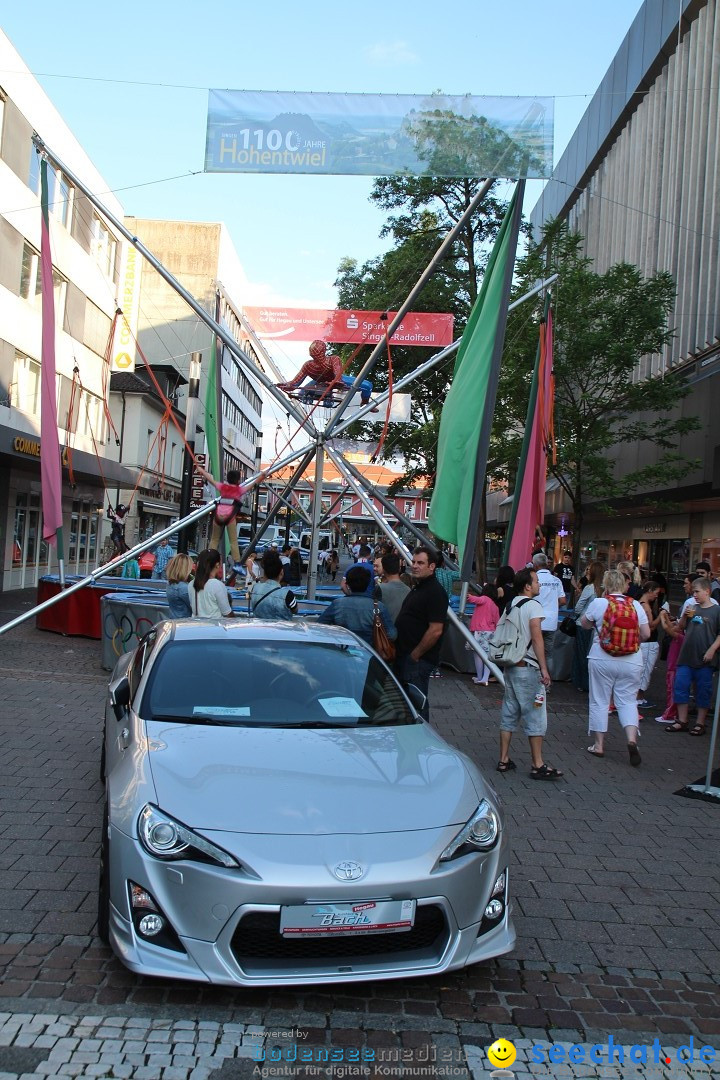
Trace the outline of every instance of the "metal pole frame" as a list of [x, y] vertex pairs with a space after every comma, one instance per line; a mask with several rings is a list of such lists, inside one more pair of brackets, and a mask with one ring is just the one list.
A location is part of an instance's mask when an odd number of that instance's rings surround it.
[[[268, 469], [268, 474], [278, 471], [304, 454], [301, 461], [283, 489], [282, 495], [286, 495], [291, 490], [299, 479], [315, 453], [316, 443], [313, 443], [277, 462]], [[275, 519], [281, 504], [279, 499], [275, 505], [268, 513], [262, 524], [241, 552], [241, 563], [245, 560], [249, 551], [253, 549]]]
[[[438, 267], [440, 263], [460, 232], [471, 218], [480, 203], [488, 193], [495, 182], [496, 178], [490, 178], [482, 184], [464, 212], [447, 234], [387, 328], [386, 334], [388, 341], [396, 329]], [[332, 435], [340, 419], [347, 408], [354, 393], [358, 391], [361, 383], [370, 373], [385, 347], [385, 340], [381, 340], [373, 349], [368, 359], [336, 410], [325, 430], [326, 438]]]
[[720, 713], [720, 687], [715, 679], [716, 695], [710, 741], [707, 760], [705, 782], [687, 785], [685, 790], [712, 797], [720, 801], [720, 787], [712, 784], [713, 763], [718, 735], [718, 721]]
[[0, 627], [0, 635], [10, 630], [57, 603], [120, 566], [130, 559], [154, 546], [164, 539], [169, 537], [213, 511], [220, 499], [213, 499], [211, 502], [193, 511], [186, 517], [177, 521], [163, 530], [97, 569], [79, 581], [69, 586], [59, 593]]
[[325, 514], [323, 514], [320, 523], [320, 527], [336, 520], [339, 515], [332, 513], [335, 508], [347, 494], [347, 484], [345, 486], [333, 501]]
[[[367, 496], [360, 483], [344, 467], [345, 463], [341, 456], [335, 453], [330, 446], [326, 446], [327, 453], [330, 458], [356, 492], [361, 501], [375, 521], [386, 535], [391, 539], [395, 547], [403, 553], [404, 557], [408, 560], [412, 560], [412, 554], [406, 546], [374, 506], [371, 499]], [[471, 648], [483, 661], [495, 675], [501, 685], [505, 685], [504, 675], [500, 669], [491, 661], [474, 636], [452, 609], [448, 606], [447, 614], [450, 621], [454, 624]]]
[[306, 599], [315, 600], [317, 581], [317, 570], [318, 536], [322, 511], [323, 469], [325, 450], [322, 438], [318, 438], [315, 455], [315, 474], [314, 478], [315, 490], [312, 512], [311, 540], [308, 569]]
[[[393, 385], [393, 395], [452, 356], [459, 349], [462, 339], [460, 338], [433, 356], [413, 371]], [[376, 397], [372, 403], [363, 407], [339, 424], [335, 429], [333, 435], [337, 437], [348, 427], [369, 414], [377, 407], [387, 401], [390, 395], [387, 390]], [[555, 273], [539, 283], [508, 306], [508, 312], [514, 310], [527, 300], [546, 289], [558, 279], [559, 275]]]
[[305, 525], [310, 526], [312, 523], [310, 517], [301, 507], [293, 505], [285, 495], [279, 493], [275, 493], [275, 497], [290, 511], [292, 515], [296, 515]]
[[199, 303], [125, 226], [110, 210], [106, 208], [77, 175], [56, 155], [46, 145], [38, 133], [33, 133], [33, 142], [37, 150], [42, 152], [66, 175], [69, 180], [125, 239], [133, 245], [167, 283], [182, 297], [197, 316], [225, 345], [243, 367], [259, 380], [284, 411], [289, 413], [312, 438], [317, 434], [317, 430], [304, 413], [276, 387], [263, 371], [251, 362], [231, 335]]

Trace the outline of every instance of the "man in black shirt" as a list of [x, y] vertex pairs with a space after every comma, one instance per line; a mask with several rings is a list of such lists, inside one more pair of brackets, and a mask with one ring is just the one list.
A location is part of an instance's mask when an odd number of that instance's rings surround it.
[[554, 567], [553, 574], [560, 579], [566, 596], [566, 603], [568, 607], [573, 607], [576, 584], [571, 563], [572, 557], [570, 552], [565, 552], [563, 556], [563, 561]]
[[448, 607], [448, 595], [435, 577], [438, 555], [432, 548], [422, 545], [413, 552], [411, 571], [414, 587], [404, 601], [396, 620], [398, 634], [396, 644], [397, 651], [396, 670], [403, 685], [415, 684], [426, 697], [426, 703], [422, 713], [425, 719], [429, 720], [429, 681], [431, 673], [439, 661], [441, 643]]

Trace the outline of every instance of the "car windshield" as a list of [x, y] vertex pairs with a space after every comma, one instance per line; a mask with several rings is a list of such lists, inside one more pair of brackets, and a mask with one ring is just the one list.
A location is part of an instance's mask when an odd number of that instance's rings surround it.
[[395, 678], [375, 655], [359, 644], [218, 638], [168, 642], [155, 659], [137, 710], [142, 719], [169, 720], [186, 723], [270, 727], [321, 727], [394, 726], [418, 723]]

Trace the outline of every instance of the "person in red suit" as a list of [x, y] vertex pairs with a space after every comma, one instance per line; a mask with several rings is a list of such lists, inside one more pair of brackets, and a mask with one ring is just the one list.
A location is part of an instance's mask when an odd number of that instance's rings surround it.
[[[318, 383], [325, 384], [342, 382], [346, 386], [352, 386], [354, 382], [354, 377], [342, 373], [342, 361], [339, 356], [327, 354], [327, 344], [320, 339], [316, 339], [309, 345], [310, 360], [305, 363], [295, 377], [290, 381], [277, 384], [279, 389], [289, 392], [298, 388], [305, 379], [309, 378]], [[365, 379], [360, 385], [361, 395], [361, 404], [365, 406], [369, 403], [373, 385]]]

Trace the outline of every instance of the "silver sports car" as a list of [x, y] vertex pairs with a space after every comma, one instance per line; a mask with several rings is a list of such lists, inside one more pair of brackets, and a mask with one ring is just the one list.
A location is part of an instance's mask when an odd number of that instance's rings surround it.
[[416, 712], [425, 699], [413, 686], [407, 695], [378, 655], [349, 631], [305, 622], [192, 621], [159, 623], [132, 652], [120, 658], [111, 681], [106, 711], [102, 769], [107, 795], [101, 849], [99, 932], [131, 970], [144, 974], [235, 985], [331, 983], [442, 973], [510, 951], [515, 940], [508, 899], [508, 855], [498, 798], [472, 761], [447, 744]]

